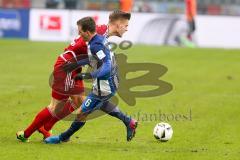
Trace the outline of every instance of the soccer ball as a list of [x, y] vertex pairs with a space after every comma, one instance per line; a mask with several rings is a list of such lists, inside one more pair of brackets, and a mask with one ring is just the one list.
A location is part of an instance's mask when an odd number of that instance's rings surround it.
[[170, 124], [162, 122], [160, 123], [158, 123], [155, 127], [153, 131], [153, 134], [156, 139], [160, 141], [165, 142], [171, 139], [173, 134], [173, 130]]

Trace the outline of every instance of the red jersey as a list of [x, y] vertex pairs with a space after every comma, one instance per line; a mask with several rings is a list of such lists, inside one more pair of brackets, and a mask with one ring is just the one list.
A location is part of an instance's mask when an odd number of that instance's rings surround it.
[[[68, 61], [74, 61], [79, 60], [85, 58], [87, 58], [87, 45], [85, 41], [84, 41], [82, 37], [78, 36], [64, 51], [57, 59], [54, 66], [54, 70], [49, 82], [52, 89], [52, 97], [58, 100], [61, 100], [68, 99], [69, 95], [73, 95], [82, 93], [84, 90], [84, 85], [82, 80], [75, 81], [73, 78], [77, 73], [81, 72], [81, 68], [79, 68], [73, 72], [67, 73], [66, 72], [62, 70], [62, 65], [63, 65]], [[107, 26], [105, 25], [101, 25], [96, 27], [96, 32], [101, 35], [106, 35], [107, 31]]]
[[[74, 40], [68, 47], [64, 49], [64, 53], [60, 55], [55, 65], [59, 64], [60, 63], [65, 62], [74, 58], [75, 60], [79, 60], [80, 55], [82, 59], [83, 57], [87, 58], [84, 56], [87, 56], [87, 45], [85, 41], [84, 41], [82, 37], [78, 36], [78, 37], [74, 39]], [[98, 25], [97, 27], [96, 25], [96, 30], [97, 34], [104, 35], [107, 33], [107, 25]]]

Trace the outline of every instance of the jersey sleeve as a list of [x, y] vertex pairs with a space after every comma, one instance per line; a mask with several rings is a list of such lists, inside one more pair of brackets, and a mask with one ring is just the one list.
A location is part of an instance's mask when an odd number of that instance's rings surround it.
[[72, 41], [70, 45], [66, 48], [65, 47], [65, 52], [67, 51], [71, 51], [75, 53], [76, 56], [83, 55], [87, 55], [87, 48], [86, 41], [85, 43], [82, 37], [76, 37], [78, 38], [74, 39], [74, 41]]
[[91, 52], [95, 58], [99, 61], [103, 61], [106, 57], [108, 50], [104, 45], [100, 43], [97, 43], [93, 45], [90, 47]]
[[101, 63], [103, 64], [95, 71], [91, 73], [92, 77], [95, 78], [100, 78], [105, 76], [110, 75], [111, 69], [111, 62], [109, 58], [109, 53], [110, 51], [102, 44], [95, 44], [90, 48], [92, 53], [97, 60]]

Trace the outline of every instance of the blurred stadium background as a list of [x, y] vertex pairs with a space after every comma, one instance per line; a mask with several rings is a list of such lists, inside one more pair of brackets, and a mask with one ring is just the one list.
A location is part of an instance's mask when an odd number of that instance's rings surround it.
[[[0, 82], [0, 159], [16, 159], [20, 160], [35, 159], [90, 159], [120, 160], [127, 159], [153, 159], [182, 160], [225, 159], [238, 160], [240, 155], [239, 148], [240, 144], [239, 140], [240, 106], [239, 96], [240, 90], [240, 49], [240, 0], [197, 0], [196, 30], [191, 42], [187, 36], [189, 28], [185, 14], [186, 8], [184, 0], [124, 0], [120, 1], [116, 0], [0, 0], [0, 71], [1, 75]], [[93, 16], [98, 24], [106, 24], [109, 12], [115, 9], [121, 9], [133, 12], [128, 33], [121, 39], [114, 38], [111, 40], [118, 42], [125, 40], [135, 43], [129, 50], [122, 50], [118, 47], [117, 53], [125, 53], [128, 64], [137, 63], [155, 63], [163, 65], [168, 68], [167, 72], [158, 79], [173, 84], [173, 90], [167, 94], [155, 97], [136, 98], [136, 106], [130, 107], [123, 99], [119, 99], [120, 108], [129, 115], [133, 115], [139, 121], [139, 125], [136, 137], [131, 143], [126, 143], [125, 129], [121, 122], [108, 116], [103, 116], [90, 122], [79, 132], [75, 134], [69, 143], [51, 146], [42, 144], [42, 136], [36, 133], [32, 136], [29, 144], [21, 144], [16, 140], [15, 133], [30, 123], [38, 111], [49, 103], [51, 89], [47, 84], [56, 58], [76, 35], [76, 20], [86, 16]], [[160, 143], [155, 140], [152, 134], [153, 127], [160, 121], [165, 121], [171, 124], [174, 132], [172, 140], [166, 143]], [[71, 122], [61, 121], [54, 128], [53, 134], [58, 134], [69, 126]], [[133, 91], [147, 91], [157, 86], [144, 85], [135, 87]], [[143, 72], [130, 72], [127, 77], [133, 78], [144, 75]]]
[[[238, 38], [240, 34], [239, 30], [240, 26], [240, 20], [238, 16], [240, 15], [240, 0], [199, 0], [195, 2], [196, 6], [190, 7], [190, 10], [186, 6], [186, 0], [151, 0], [147, 1], [139, 0], [89, 0], [41, 0], [0, 0], [0, 37], [26, 38], [32, 40], [51, 41], [70, 41], [76, 34], [76, 27], [75, 23], [77, 19], [87, 15], [94, 16], [97, 23], [107, 24], [107, 16], [110, 10], [118, 9], [133, 12], [133, 18], [130, 24], [129, 32], [125, 35], [125, 39], [129, 40], [135, 43], [165, 45], [180, 45], [192, 47], [199, 46], [199, 47], [230, 48], [240, 48], [240, 43]], [[193, 15], [195, 22], [196, 30], [190, 40], [186, 39], [189, 28], [185, 15], [186, 11], [196, 9], [197, 15]]]
[[[93, 10], [112, 10], [120, 7], [120, 0], [40, 0], [42, 1], [36, 0], [0, 0], [0, 7], [5, 8], [54, 8], [63, 9], [65, 8], [70, 9]], [[133, 4], [132, 9], [133, 12], [144, 12], [167, 13], [184, 13], [184, 0], [147, 0], [149, 1], [141, 0], [131, 0]], [[198, 6], [198, 14], [215, 15], [225, 15], [240, 16], [240, 0], [197, 0]], [[130, 0], [125, 0], [128, 1]]]

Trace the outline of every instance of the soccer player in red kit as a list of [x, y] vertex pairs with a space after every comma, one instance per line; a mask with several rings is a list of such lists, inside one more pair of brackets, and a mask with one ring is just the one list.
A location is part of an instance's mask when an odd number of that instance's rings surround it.
[[[17, 132], [17, 138], [23, 142], [28, 142], [31, 135], [37, 130], [44, 135], [44, 138], [51, 136], [50, 131], [54, 124], [68, 115], [81, 105], [84, 99], [84, 85], [82, 80], [74, 80], [75, 75], [81, 72], [81, 68], [79, 68], [70, 73], [66, 73], [62, 68], [65, 64], [74, 61], [78, 61], [80, 57], [80, 59], [84, 59], [85, 56], [87, 56], [87, 46], [82, 37], [77, 37], [65, 50], [65, 52], [58, 57], [56, 62], [54, 66], [53, 76], [51, 84], [52, 90], [52, 98], [50, 104], [38, 113], [32, 123], [23, 131]], [[109, 26], [104, 25], [98, 26], [96, 28], [97, 33], [102, 35], [115, 36], [121, 36], [126, 30], [126, 26], [121, 25], [120, 19], [128, 13], [120, 11], [115, 11], [110, 14], [109, 21], [111, 22], [111, 19], [114, 19], [114, 24], [113, 22], [109, 24]], [[101, 109], [110, 115], [115, 117], [123, 121], [127, 128], [127, 139], [131, 140], [135, 133], [137, 122], [133, 119], [124, 114], [116, 107], [112, 112], [108, 109]], [[118, 23], [115, 24], [115, 20], [119, 20]], [[113, 109], [111, 105], [109, 108]]]

